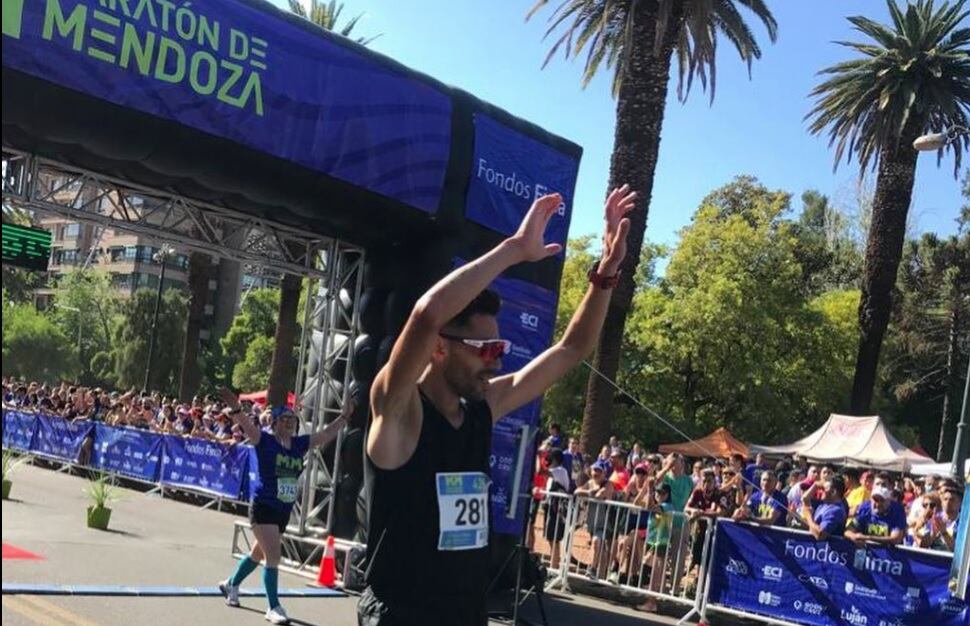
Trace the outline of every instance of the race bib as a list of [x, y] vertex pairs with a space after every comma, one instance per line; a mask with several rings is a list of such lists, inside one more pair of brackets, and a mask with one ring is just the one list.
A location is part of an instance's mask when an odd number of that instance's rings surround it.
[[436, 473], [436, 481], [440, 528], [438, 550], [464, 550], [481, 548], [488, 545], [488, 493], [490, 480], [486, 474], [479, 472], [460, 472], [458, 473]]
[[297, 489], [297, 478], [277, 478], [277, 498], [280, 502], [288, 504], [294, 503], [296, 499]]

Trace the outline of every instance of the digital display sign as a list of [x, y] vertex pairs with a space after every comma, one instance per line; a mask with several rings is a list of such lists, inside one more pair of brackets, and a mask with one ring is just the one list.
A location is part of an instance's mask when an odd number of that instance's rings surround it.
[[43, 229], [4, 223], [2, 227], [2, 265], [11, 265], [35, 271], [47, 271], [51, 249], [51, 233]]

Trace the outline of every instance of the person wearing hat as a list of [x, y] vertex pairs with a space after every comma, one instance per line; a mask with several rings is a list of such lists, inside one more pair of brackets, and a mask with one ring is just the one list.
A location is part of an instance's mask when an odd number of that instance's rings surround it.
[[273, 624], [288, 624], [289, 619], [278, 598], [278, 567], [281, 555], [281, 536], [285, 532], [297, 495], [297, 487], [304, 464], [304, 458], [310, 450], [328, 445], [335, 439], [353, 411], [353, 403], [348, 401], [339, 417], [317, 432], [305, 435], [296, 435], [300, 419], [289, 407], [278, 407], [273, 410], [273, 421], [271, 432], [262, 432], [250, 415], [241, 410], [236, 396], [227, 390], [222, 390], [226, 407], [221, 413], [237, 423], [255, 449], [259, 479], [259, 485], [250, 506], [250, 522], [256, 540], [249, 555], [240, 560], [233, 574], [219, 585], [228, 606], [239, 607], [239, 587], [245, 578], [257, 568], [260, 561], [264, 561], [263, 583], [269, 607], [264, 617]]
[[892, 500], [890, 488], [880, 474], [876, 479], [869, 499], [859, 506], [854, 516], [850, 518], [846, 526], [845, 537], [859, 544], [871, 542], [889, 545], [903, 544], [908, 526], [905, 513], [901, 504]]
[[598, 460], [591, 467], [591, 479], [586, 485], [575, 490], [575, 496], [590, 499], [587, 505], [586, 518], [587, 530], [592, 539], [593, 549], [593, 556], [586, 575], [593, 579], [602, 578], [606, 571], [609, 559], [609, 551], [604, 549], [604, 545], [609, 539], [615, 526], [615, 520], [611, 518], [609, 508], [601, 503], [613, 499], [615, 492], [614, 484], [608, 480], [607, 472], [611, 471], [611, 464]]

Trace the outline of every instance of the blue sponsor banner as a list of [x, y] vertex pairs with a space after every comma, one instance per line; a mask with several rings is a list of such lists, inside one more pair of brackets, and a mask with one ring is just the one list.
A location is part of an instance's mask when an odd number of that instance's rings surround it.
[[247, 473], [248, 479], [245, 494], [247, 494], [247, 499], [251, 501], [255, 498], [258, 491], [261, 485], [261, 480], [259, 474], [258, 456], [254, 447], [248, 445], [248, 469]]
[[247, 477], [249, 465], [250, 447], [241, 445], [231, 446], [203, 440], [167, 435], [164, 438], [161, 484], [193, 489], [240, 500]]
[[966, 603], [951, 595], [947, 587], [951, 557], [941, 553], [870, 545], [860, 548], [840, 537], [818, 542], [807, 533], [759, 527], [718, 520], [714, 551], [709, 579], [708, 604], [810, 626], [966, 626], [970, 617]]
[[164, 0], [3, 0], [3, 65], [112, 103], [172, 121], [306, 167], [431, 213], [438, 209], [450, 149], [451, 101], [448, 95], [400, 70], [283, 16], [282, 11], [261, 3], [227, 0], [175, 3]]
[[26, 452], [30, 450], [35, 434], [37, 419], [35, 414], [16, 411], [3, 410], [3, 425], [2, 442], [4, 447]]
[[137, 429], [112, 427], [97, 423], [95, 434], [95, 444], [94, 465], [99, 469], [150, 482], [158, 482], [161, 464], [162, 448], [162, 437], [157, 434]]
[[72, 422], [58, 416], [38, 414], [36, 418], [35, 434], [31, 444], [30, 451], [35, 454], [69, 462], [77, 462], [84, 440], [91, 435], [95, 423], [88, 421]]
[[486, 115], [478, 113], [474, 115], [475, 135], [473, 164], [466, 199], [466, 217], [503, 234], [513, 234], [536, 197], [557, 191], [564, 198], [559, 210], [552, 218], [547, 230], [547, 241], [562, 244], [564, 251], [571, 217], [574, 193], [579, 164], [578, 160], [500, 123]]
[[[954, 555], [950, 572], [949, 588], [956, 595], [966, 600], [970, 600], [970, 593], [967, 592], [970, 585], [970, 559], [970, 534], [970, 475], [965, 480], [964, 496], [959, 514], [957, 531], [955, 539]], [[962, 586], [958, 585], [961, 580], [966, 583]]]

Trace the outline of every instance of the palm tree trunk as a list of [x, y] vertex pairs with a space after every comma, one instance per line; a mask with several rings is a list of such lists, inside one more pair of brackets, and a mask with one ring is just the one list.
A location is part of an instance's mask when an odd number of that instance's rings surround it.
[[189, 257], [188, 280], [189, 293], [188, 316], [183, 347], [179, 384], [179, 397], [182, 402], [189, 402], [196, 393], [201, 381], [201, 371], [199, 363], [200, 335], [202, 329], [209, 292], [209, 280], [211, 261], [209, 256], [199, 252], [192, 252]]
[[[638, 193], [637, 206], [630, 214], [631, 226], [628, 238], [628, 253], [622, 265], [622, 276], [613, 294], [592, 365], [607, 378], [614, 379], [618, 370], [625, 323], [634, 295], [636, 273], [647, 222], [667, 94], [673, 46], [683, 22], [683, 3], [676, 3], [668, 23], [665, 40], [659, 51], [654, 49], [658, 5], [653, 2], [639, 2], [633, 19], [633, 48], [625, 65], [627, 72], [623, 78], [618, 96], [615, 132], [609, 184], [610, 190], [625, 183]], [[611, 416], [614, 392], [609, 382], [596, 374], [589, 376], [582, 428], [582, 444], [584, 451], [595, 451], [608, 441], [611, 431]]]
[[862, 415], [869, 413], [875, 382], [880, 352], [892, 309], [892, 291], [895, 284], [906, 232], [907, 213], [910, 206], [918, 152], [911, 146], [918, 133], [917, 126], [911, 121], [905, 128], [895, 149], [883, 151], [880, 157], [876, 189], [872, 209], [871, 223], [866, 247], [859, 315], [860, 338], [850, 408], [851, 414]]
[[297, 329], [297, 311], [299, 303], [302, 281], [300, 276], [285, 274], [281, 283], [280, 299], [274, 349], [269, 378], [267, 401], [270, 406], [280, 406], [285, 405], [288, 393], [293, 384], [293, 347]]

